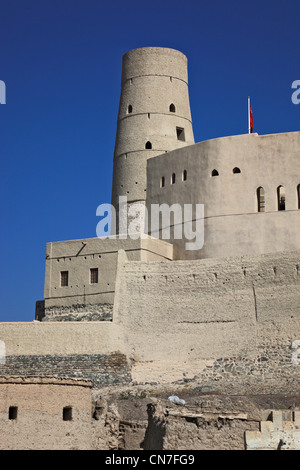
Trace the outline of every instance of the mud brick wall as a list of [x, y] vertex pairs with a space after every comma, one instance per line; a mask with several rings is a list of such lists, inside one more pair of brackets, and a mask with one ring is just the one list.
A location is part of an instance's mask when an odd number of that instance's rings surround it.
[[170, 263], [124, 263], [118, 273], [116, 299], [115, 319], [123, 329], [125, 341], [131, 348], [133, 360], [133, 381], [162, 381], [187, 380], [197, 377], [200, 389], [216, 391], [230, 390], [234, 393], [254, 392], [261, 393], [295, 393], [300, 383], [300, 346], [298, 347], [299, 359], [293, 362], [293, 343], [300, 341], [300, 252], [249, 256], [217, 260], [177, 261]]

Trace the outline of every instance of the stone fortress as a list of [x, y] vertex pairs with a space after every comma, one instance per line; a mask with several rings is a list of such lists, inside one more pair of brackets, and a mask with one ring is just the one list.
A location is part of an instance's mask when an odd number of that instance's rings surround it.
[[[130, 51], [123, 56], [121, 92], [113, 168], [112, 203], [116, 213], [116, 223], [110, 236], [47, 243], [44, 299], [36, 303], [36, 320], [30, 323], [0, 323], [0, 339], [5, 348], [5, 356], [0, 365], [1, 448], [20, 449], [57, 448], [74, 449], [300, 449], [300, 396], [298, 392], [300, 367], [300, 132], [267, 135], [249, 134], [226, 137], [195, 143], [189, 101], [186, 55], [173, 49], [148, 47]], [[128, 230], [138, 208], [140, 236], [124, 231], [124, 212]], [[152, 207], [169, 209], [168, 218], [160, 213], [153, 230]], [[184, 397], [184, 406], [169, 400], [170, 395]], [[181, 218], [172, 211], [182, 207]], [[185, 213], [185, 204], [192, 209]]]

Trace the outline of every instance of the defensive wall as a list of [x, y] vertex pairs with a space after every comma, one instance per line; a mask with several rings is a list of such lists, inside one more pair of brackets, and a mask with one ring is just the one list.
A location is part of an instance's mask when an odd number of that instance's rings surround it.
[[31, 323], [0, 323], [0, 336], [5, 345], [5, 363], [0, 364], [0, 376], [38, 377], [80, 378], [91, 380], [95, 387], [118, 384], [127, 383], [131, 380], [130, 366], [126, 355], [120, 351], [123, 341], [118, 326], [111, 322], [41, 322], [35, 321]]
[[165, 242], [145, 236], [143, 238], [133, 239], [129, 237], [123, 239], [118, 236], [65, 241], [48, 243], [46, 249], [46, 261], [44, 295], [44, 301], [37, 301], [36, 319], [44, 321], [84, 321], [111, 320], [114, 300], [117, 269], [118, 250], [125, 250], [129, 260], [144, 261], [173, 260], [173, 246]]
[[[131, 345], [132, 350], [128, 351], [134, 359], [132, 373], [137, 380], [173, 381], [198, 376], [200, 388], [212, 390], [226, 390], [239, 393], [251, 390], [256, 393], [266, 393], [278, 391], [292, 392], [299, 382], [299, 366], [292, 362], [292, 343], [300, 338], [300, 321], [299, 292], [300, 279], [299, 252], [215, 260], [177, 261], [169, 263], [124, 263], [118, 273], [120, 290], [116, 299], [116, 320], [124, 333], [125, 344]], [[135, 333], [133, 342], [130, 332], [134, 329]]]
[[113, 319], [108, 322], [56, 322], [0, 323], [0, 339], [6, 345], [6, 362], [0, 365], [0, 375], [77, 377], [92, 380], [95, 388], [113, 384], [125, 384], [131, 381], [168, 383], [196, 379], [200, 390], [239, 393], [294, 393], [299, 384], [299, 367], [296, 349], [291, 348], [300, 338], [300, 252], [261, 255], [257, 257], [248, 256], [215, 260], [143, 262], [128, 261], [125, 251], [119, 251]]
[[[196, 220], [195, 212], [196, 204], [204, 204], [204, 246], [199, 249], [189, 251], [184, 249], [187, 241], [183, 226], [181, 238], [175, 239], [174, 220], [160, 221], [160, 231], [151, 235], [162, 238], [162, 228], [171, 227], [171, 237], [169, 241], [177, 248], [177, 257], [181, 259], [219, 258], [287, 251], [300, 250], [300, 182], [299, 178], [300, 168], [300, 131], [280, 134], [268, 135], [247, 134], [213, 139], [168, 152], [147, 161], [147, 207], [149, 215], [153, 204], [166, 204], [170, 207], [178, 203], [183, 210], [185, 204], [192, 204], [194, 211], [192, 218]], [[150, 234], [151, 221], [147, 227]], [[284, 202], [280, 206], [280, 198]]]

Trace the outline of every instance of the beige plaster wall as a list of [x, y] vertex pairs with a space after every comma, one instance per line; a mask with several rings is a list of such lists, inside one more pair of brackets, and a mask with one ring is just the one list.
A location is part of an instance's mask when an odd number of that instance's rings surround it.
[[[129, 260], [158, 261], [173, 258], [173, 246], [165, 242], [148, 237], [135, 240], [130, 238], [122, 239], [109, 237], [48, 243], [46, 249], [45, 285], [44, 292], [46, 308], [55, 306], [62, 307], [80, 304], [84, 305], [103, 304], [114, 304], [115, 281], [117, 269], [118, 252], [121, 248], [126, 251]], [[98, 268], [98, 283], [90, 284], [90, 268]], [[68, 271], [69, 275], [68, 286], [61, 286], [61, 271]]]
[[4, 323], [0, 323], [0, 340], [5, 342], [6, 352], [6, 356], [21, 355], [49, 355], [90, 354], [109, 354], [120, 349], [123, 343], [122, 338], [122, 331], [119, 326], [112, 322], [43, 322], [35, 321], [26, 323], [20, 322]]
[[[115, 301], [115, 320], [123, 331], [128, 356], [134, 358], [133, 377], [137, 380], [151, 380], [171, 381], [182, 377], [183, 371], [191, 376], [196, 375], [219, 358], [237, 358], [242, 361], [241, 376], [246, 375], [253, 360], [253, 367], [258, 355], [273, 353], [272, 361], [268, 362], [271, 377], [279, 374], [278, 384], [281, 379], [282, 370], [277, 367], [284, 354], [284, 362], [290, 369], [292, 353], [289, 349], [293, 341], [300, 338], [300, 322], [299, 295], [300, 289], [299, 252], [279, 254], [274, 254], [255, 257], [226, 258], [218, 260], [175, 261], [170, 263], [123, 263], [118, 273], [118, 291]], [[292, 371], [299, 379], [299, 372], [296, 366]], [[243, 372], [243, 362], [248, 364]]]
[[[183, 259], [214, 258], [295, 250], [300, 249], [300, 221], [299, 198], [297, 188], [300, 183], [300, 132], [260, 136], [255, 134], [226, 137], [203, 142], [153, 158], [147, 162], [147, 209], [151, 215], [151, 204], [179, 204], [183, 207], [187, 204], [204, 204], [204, 246], [200, 250], [184, 251], [186, 239], [178, 240], [170, 239], [180, 250], [179, 256]], [[286, 195], [286, 211], [277, 211], [277, 189], [280, 185], [284, 186]], [[265, 212], [258, 213], [256, 191], [261, 185], [265, 191]], [[172, 173], [176, 173], [176, 182], [172, 185], [170, 181]], [[187, 180], [182, 182], [182, 172], [187, 169]], [[242, 172], [234, 175], [231, 171], [237, 166]], [[161, 188], [161, 177], [165, 176], [166, 186]], [[219, 173], [219, 177], [210, 175], [215, 168]]]

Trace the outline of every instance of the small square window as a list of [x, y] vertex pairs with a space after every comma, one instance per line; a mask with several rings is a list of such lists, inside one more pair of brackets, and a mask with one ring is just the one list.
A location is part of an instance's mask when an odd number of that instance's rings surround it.
[[61, 271], [61, 287], [69, 286], [68, 285], [68, 271]]
[[184, 128], [182, 128], [176, 127], [177, 139], [177, 140], [184, 141], [185, 141], [185, 135]]
[[63, 420], [66, 421], [71, 421], [72, 419], [72, 407], [68, 406], [69, 407], [64, 407], [63, 410]]
[[90, 271], [90, 282], [91, 284], [98, 283], [98, 268], [91, 268]]
[[8, 414], [9, 420], [16, 420], [17, 418], [18, 411], [18, 407], [14, 406], [10, 406], [12, 407], [9, 407], [9, 412]]

